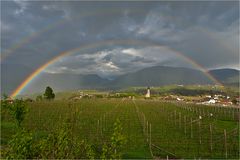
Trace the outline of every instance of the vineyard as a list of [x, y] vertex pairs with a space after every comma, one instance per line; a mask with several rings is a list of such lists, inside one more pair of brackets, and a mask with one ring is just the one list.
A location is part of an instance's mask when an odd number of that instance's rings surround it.
[[[126, 142], [122, 150], [122, 158], [162, 158], [166, 159], [187, 158], [202, 158], [239, 159], [239, 108], [235, 108], [178, 103], [163, 102], [154, 100], [108, 99], [102, 99], [84, 99], [75, 102], [69, 101], [56, 101], [30, 102], [27, 104], [29, 111], [23, 123], [23, 127], [33, 131], [35, 139], [40, 139], [55, 130], [56, 126], [60, 126], [66, 122], [66, 117], [71, 127], [71, 136], [83, 140], [92, 145], [98, 146], [109, 141], [113, 131], [116, 119], [120, 120], [123, 130], [123, 134], [126, 138]], [[4, 148], [8, 143], [16, 131], [16, 127], [11, 116], [7, 113], [1, 112], [1, 147]]]

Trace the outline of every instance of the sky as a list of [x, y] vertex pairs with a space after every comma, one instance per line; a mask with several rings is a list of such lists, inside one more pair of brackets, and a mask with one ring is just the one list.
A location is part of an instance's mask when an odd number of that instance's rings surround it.
[[[35, 70], [53, 58], [59, 55], [63, 52], [76, 48], [80, 48], [88, 45], [93, 46], [86, 49], [82, 49], [72, 54], [62, 58], [43, 71], [52, 74], [61, 73], [84, 74], [97, 74], [102, 77], [111, 78], [147, 67], [156, 66], [167, 66], [197, 68], [185, 60], [180, 56], [180, 54], [191, 59], [200, 65], [207, 69], [224, 68], [234, 68], [239, 69], [239, 1], [201, 1], [195, 2], [191, 1], [149, 2], [94, 2], [68, 1], [25, 1], [15, 0], [13, 1], [1, 1], [1, 82], [2, 89], [4, 85], [10, 92], [19, 85]], [[129, 43], [129, 40], [134, 41], [134, 43]]]

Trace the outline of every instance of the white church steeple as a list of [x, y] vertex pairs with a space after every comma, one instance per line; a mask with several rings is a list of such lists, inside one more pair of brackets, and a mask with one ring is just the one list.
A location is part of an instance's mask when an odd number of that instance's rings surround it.
[[146, 92], [145, 98], [150, 98], [150, 87], [147, 88], [147, 94]]

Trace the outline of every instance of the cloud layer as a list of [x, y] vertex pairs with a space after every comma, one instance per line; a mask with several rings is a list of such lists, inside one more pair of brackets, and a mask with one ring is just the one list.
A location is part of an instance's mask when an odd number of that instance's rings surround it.
[[64, 58], [60, 61], [48, 68], [45, 72], [54, 73], [66, 73], [68, 72], [76, 74], [91, 73], [96, 73], [104, 77], [112, 77], [137, 70], [143, 68], [156, 65], [178, 66], [185, 67], [194, 67], [176, 54], [178, 52], [192, 59], [207, 69], [228, 67], [239, 68], [239, 1], [231, 2], [86, 2], [72, 1], [68, 2], [62, 1], [26, 1], [14, 0], [14, 1], [1, 1], [1, 58], [5, 57], [1, 63], [5, 66], [1, 73], [5, 75], [3, 82], [7, 82], [10, 78], [14, 77], [14, 72], [18, 72], [20, 76], [15, 78], [13, 84], [1, 84], [4, 85], [12, 85], [13, 88], [20, 84], [24, 78], [28, 75], [25, 68], [28, 68], [29, 74], [40, 66], [61, 53], [88, 44], [92, 44], [108, 40], [127, 39], [134, 39], [144, 41], [152, 41], [167, 47], [153, 46], [111, 44], [100, 46], [79, 52]]

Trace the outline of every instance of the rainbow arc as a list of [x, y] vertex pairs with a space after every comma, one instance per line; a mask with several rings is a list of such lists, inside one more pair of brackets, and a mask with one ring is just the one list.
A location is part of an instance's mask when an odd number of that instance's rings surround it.
[[156, 46], [163, 47], [168, 50], [172, 51], [175, 55], [184, 60], [203, 72], [210, 80], [216, 84], [221, 85], [222, 85], [219, 81], [212, 76], [206, 69], [195, 61], [190, 58], [186, 56], [182, 53], [178, 51], [172, 49], [166, 46], [164, 46], [156, 42], [149, 40], [145, 40], [125, 39], [119, 39], [117, 40], [109, 40], [101, 41], [89, 44], [83, 45], [77, 48], [72, 49], [61, 53], [57, 56], [53, 58], [38, 68], [27, 77], [12, 93], [10, 97], [14, 98], [18, 95], [37, 77], [48, 67], [59, 61], [61, 58], [74, 54], [78, 53], [82, 51], [90, 49], [94, 49], [100, 47], [115, 45], [131, 45], [150, 46]]

